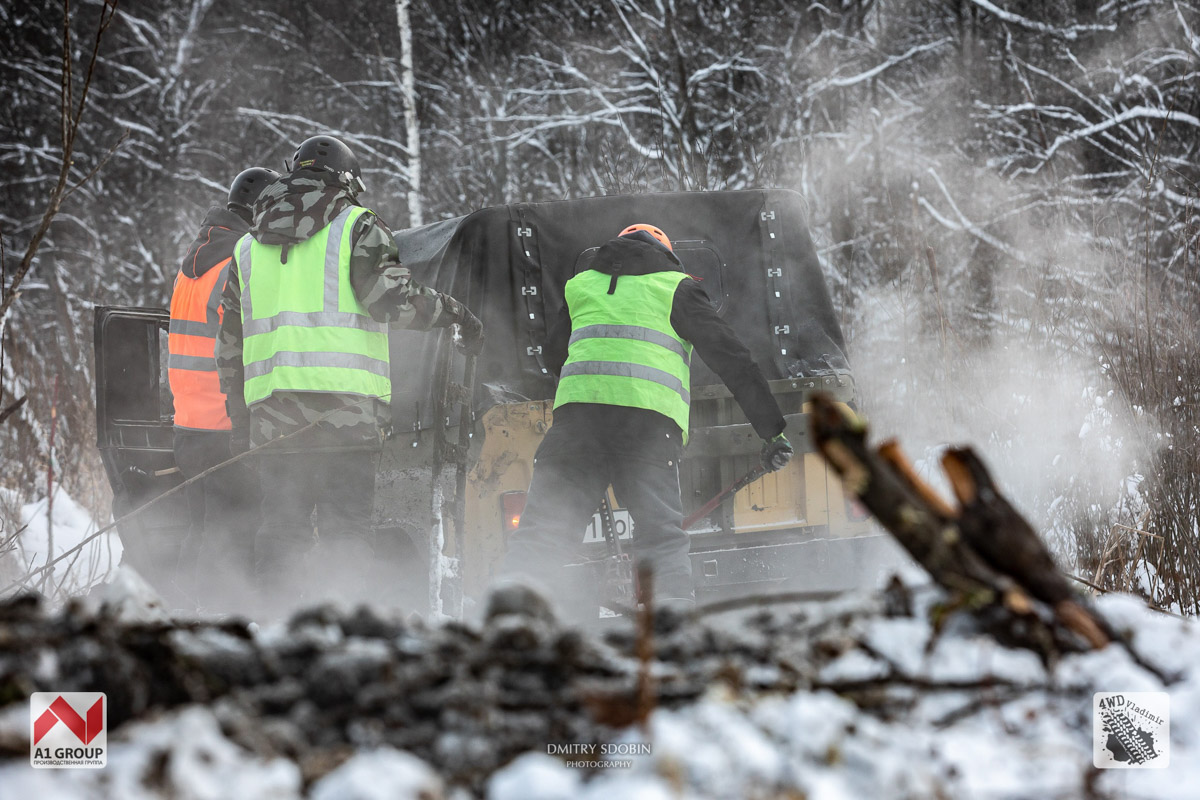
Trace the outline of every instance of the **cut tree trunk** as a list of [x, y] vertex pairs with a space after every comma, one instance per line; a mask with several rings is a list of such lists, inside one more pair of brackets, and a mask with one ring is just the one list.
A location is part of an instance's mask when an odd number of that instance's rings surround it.
[[1047, 663], [1053, 663], [1061, 653], [1099, 648], [1120, 637], [1083, 596], [1077, 594], [1057, 568], [1042, 539], [998, 490], [981, 460], [968, 448], [949, 449], [941, 461], [958, 503], [955, 508], [919, 477], [894, 440], [873, 449], [868, 446], [866, 423], [826, 394], [813, 395], [812, 429], [819, 451], [841, 476], [843, 483], [950, 596], [947, 609], [970, 608], [989, 631], [1008, 644], [1030, 648]]

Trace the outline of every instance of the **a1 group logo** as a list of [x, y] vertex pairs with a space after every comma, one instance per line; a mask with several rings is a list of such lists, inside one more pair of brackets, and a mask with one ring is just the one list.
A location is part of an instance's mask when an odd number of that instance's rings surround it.
[[31, 766], [38, 768], [103, 768], [107, 761], [107, 701], [104, 692], [38, 692], [31, 695]]

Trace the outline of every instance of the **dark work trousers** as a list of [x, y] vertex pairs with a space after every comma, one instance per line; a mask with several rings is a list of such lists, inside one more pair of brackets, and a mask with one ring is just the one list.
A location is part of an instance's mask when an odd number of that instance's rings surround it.
[[682, 516], [678, 467], [682, 447], [680, 426], [659, 413], [628, 407], [573, 403], [558, 407], [551, 427], [536, 454], [531, 482], [519, 527], [510, 540], [501, 574], [512, 576], [529, 575], [554, 592], [579, 590], [567, 584], [562, 567], [576, 558], [585, 529], [598, 507], [608, 485], [612, 484], [618, 505], [628, 510], [634, 525], [633, 555], [636, 563], [648, 563], [654, 570], [655, 597], [694, 599], [689, 552], [689, 537], [681, 528]]
[[268, 450], [258, 455], [263, 498], [261, 523], [255, 541], [255, 573], [265, 600], [278, 606], [325, 596], [356, 600], [368, 599], [362, 575], [371, 568], [374, 553], [372, 524], [375, 481], [379, 453], [371, 451], [273, 453]]
[[[181, 546], [179, 562], [179, 575], [187, 592], [206, 605], [213, 598], [204, 596], [213, 576], [221, 574], [232, 566], [247, 564], [252, 553], [255, 532], [259, 524], [259, 503], [258, 480], [254, 470], [243, 461], [225, 466], [186, 488], [188, 511], [188, 532]], [[230, 458], [230, 435], [228, 431], [203, 431], [175, 428], [174, 451], [176, 464], [185, 479], [190, 479]]]

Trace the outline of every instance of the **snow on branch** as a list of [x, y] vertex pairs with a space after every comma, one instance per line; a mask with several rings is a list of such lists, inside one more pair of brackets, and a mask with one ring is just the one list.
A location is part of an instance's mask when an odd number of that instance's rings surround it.
[[957, 218], [959, 222], [948, 219], [939, 212], [923, 197], [918, 198], [919, 203], [938, 223], [951, 230], [967, 232], [1017, 261], [1023, 264], [1030, 264], [1029, 259], [1006, 243], [988, 233], [975, 223], [968, 219], [958, 207], [944, 183], [934, 168], [930, 167], [926, 170], [933, 178]]
[[1188, 24], [1184, 16], [1182, 11], [1176, 2], [1175, 9], [1177, 18], [1183, 30], [1190, 49], [1195, 56], [1200, 56], [1200, 37], [1191, 28]]
[[1064, 28], [1060, 28], [1030, 19], [1001, 8], [986, 0], [969, 0], [973, 4], [1006, 22], [1017, 25], [1026, 29], [1070, 40], [1075, 40], [1080, 33], [1104, 31], [1111, 32], [1116, 30], [1116, 25], [1074, 25]]
[[951, 42], [951, 38], [945, 37], [933, 42], [914, 46], [904, 53], [899, 55], [893, 56], [880, 64], [864, 72], [854, 76], [833, 78], [818, 82], [814, 88], [813, 93], [821, 91], [827, 88], [842, 88], [855, 85], [873, 78], [885, 71], [919, 54], [938, 49]]
[[1136, 106], [1099, 122], [1071, 132], [1059, 135], [1046, 151], [1044, 155], [1044, 162], [1049, 160], [1061, 146], [1109, 129], [1135, 119], [1161, 119], [1183, 123], [1200, 129], [1200, 118], [1188, 113], [1176, 110], [1143, 106]]
[[186, 29], [180, 37], [177, 45], [175, 59], [169, 70], [173, 82], [179, 79], [189, 62], [201, 23], [205, 15], [211, 7], [214, 0], [199, 0], [193, 6], [189, 15]]
[[409, 151], [404, 143], [394, 139], [342, 128], [318, 122], [305, 116], [271, 111], [243, 106], [236, 109], [235, 114], [261, 123], [285, 140], [289, 136], [284, 126], [290, 123], [297, 129], [310, 131], [319, 130], [354, 144], [368, 154], [389, 164], [400, 173], [407, 173], [407, 165], [387, 155], [383, 148], [394, 148], [405, 154]]

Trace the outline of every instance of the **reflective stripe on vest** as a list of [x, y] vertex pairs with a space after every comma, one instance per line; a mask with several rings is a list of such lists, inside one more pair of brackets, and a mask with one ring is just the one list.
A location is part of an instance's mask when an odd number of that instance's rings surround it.
[[566, 282], [565, 295], [573, 326], [567, 360], [563, 367], [555, 399], [555, 407], [575, 401], [642, 408], [661, 413], [678, 423], [686, 444], [690, 409], [690, 359], [692, 346], [675, 332], [669, 321], [676, 288], [687, 276], [679, 271], [620, 276], [613, 294], [608, 294], [612, 276], [589, 269]]
[[373, 321], [355, 295], [349, 279], [352, 225], [367, 209], [351, 205], [311, 238], [288, 247], [287, 263], [283, 263], [281, 246], [259, 244], [250, 234], [240, 239], [234, 253], [240, 281], [244, 344], [245, 398], [248, 405], [261, 401], [277, 391], [341, 393], [390, 398], [391, 391], [386, 324]]
[[168, 379], [174, 402], [174, 422], [177, 427], [200, 430], [230, 430], [231, 424], [226, 412], [225, 396], [220, 389], [214, 354], [220, 323], [220, 305], [231, 258], [209, 269], [201, 278], [188, 278], [181, 272], [176, 279], [171, 301], [168, 343]]

